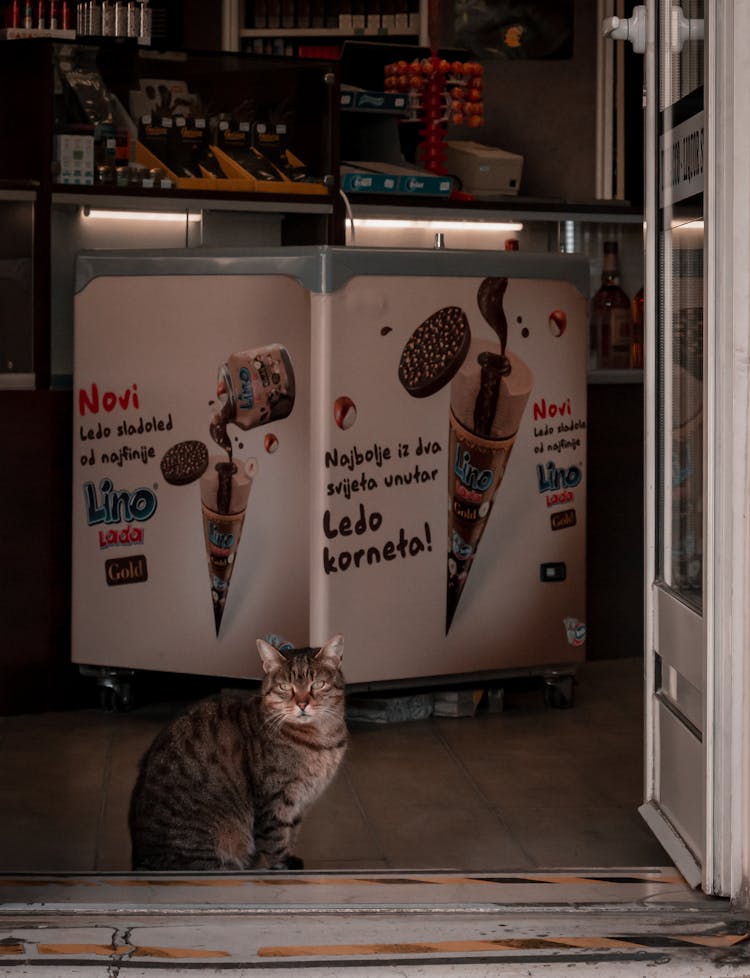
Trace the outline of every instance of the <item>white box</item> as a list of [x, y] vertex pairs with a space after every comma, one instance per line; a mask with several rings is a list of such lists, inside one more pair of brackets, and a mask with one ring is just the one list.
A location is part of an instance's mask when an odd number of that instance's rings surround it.
[[446, 142], [447, 152], [446, 165], [450, 174], [456, 176], [461, 182], [463, 190], [478, 196], [487, 195], [517, 195], [520, 187], [523, 162], [523, 156], [494, 147], [467, 140], [450, 140]]
[[474, 716], [485, 691], [481, 689], [468, 689], [439, 691], [434, 694], [434, 716], [469, 717]]

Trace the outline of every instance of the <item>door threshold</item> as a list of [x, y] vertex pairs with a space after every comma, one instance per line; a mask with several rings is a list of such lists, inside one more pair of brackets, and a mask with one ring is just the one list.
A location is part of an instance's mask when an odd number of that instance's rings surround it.
[[575, 910], [585, 907], [627, 906], [649, 908], [656, 906], [700, 906], [717, 902], [691, 888], [674, 866], [661, 867], [585, 868], [516, 871], [464, 872], [453, 870], [336, 870], [281, 872], [262, 871], [227, 873], [154, 872], [12, 873], [0, 875], [0, 913], [77, 913], [84, 908], [89, 913], [106, 913], [124, 908], [141, 912], [189, 912], [199, 906], [204, 913], [229, 912], [236, 908], [248, 914], [293, 906], [296, 910], [346, 907], [348, 912], [411, 908], [430, 909], [460, 908], [464, 912], [481, 912], [502, 906], [508, 909], [543, 906]]
[[394, 871], [204, 874], [6, 874], [0, 878], [0, 975], [37, 978], [115, 974], [128, 977], [206, 973], [272, 971], [279, 978], [295, 975], [418, 976], [492, 976], [499, 974], [569, 978], [571, 966], [587, 964], [587, 975], [641, 976], [645, 967], [661, 969], [661, 975], [688, 978], [747, 974], [750, 969], [750, 924], [724, 900], [704, 896], [691, 889], [673, 867], [508, 872]]

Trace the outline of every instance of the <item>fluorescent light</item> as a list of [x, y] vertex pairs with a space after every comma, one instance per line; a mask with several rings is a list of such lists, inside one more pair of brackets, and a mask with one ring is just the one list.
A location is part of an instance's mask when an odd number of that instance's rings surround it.
[[134, 220], [145, 221], [178, 222], [182, 223], [186, 221], [197, 222], [202, 219], [201, 213], [190, 212], [184, 213], [169, 212], [165, 211], [160, 212], [129, 210], [110, 210], [87, 207], [81, 209], [82, 217], [115, 220]]
[[448, 221], [392, 219], [386, 218], [354, 218], [353, 222], [356, 228], [371, 229], [381, 228], [390, 230], [399, 229], [413, 229], [437, 231], [478, 231], [507, 232], [523, 230], [523, 223], [480, 221], [464, 221], [460, 220]]

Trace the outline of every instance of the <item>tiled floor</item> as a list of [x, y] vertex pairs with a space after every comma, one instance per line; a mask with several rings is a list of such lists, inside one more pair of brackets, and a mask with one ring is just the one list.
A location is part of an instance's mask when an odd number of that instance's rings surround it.
[[[517, 870], [574, 866], [668, 866], [669, 860], [635, 811], [642, 798], [642, 748], [641, 661], [631, 659], [586, 664], [579, 670], [574, 708], [566, 710], [546, 709], [541, 690], [526, 683], [508, 685], [503, 713], [481, 711], [473, 718], [432, 718], [395, 724], [351, 724], [351, 749], [336, 781], [306, 820], [298, 849], [308, 869], [400, 869]], [[0, 719], [0, 869], [5, 871], [58, 870], [128, 870], [130, 850], [125, 815], [138, 759], [157, 730], [179, 708], [177, 703], [158, 703], [118, 715], [92, 710]]]

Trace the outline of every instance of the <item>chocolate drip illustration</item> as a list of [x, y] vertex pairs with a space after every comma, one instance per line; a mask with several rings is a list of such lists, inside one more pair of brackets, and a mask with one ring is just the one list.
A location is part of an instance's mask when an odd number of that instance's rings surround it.
[[492, 435], [492, 425], [495, 418], [498, 402], [502, 377], [509, 375], [511, 368], [510, 362], [505, 355], [485, 351], [478, 356], [477, 361], [481, 368], [480, 385], [474, 407], [473, 419], [474, 423], [474, 434], [488, 438]]
[[484, 279], [480, 285], [477, 296], [477, 303], [481, 313], [498, 337], [500, 345], [499, 353], [484, 352], [477, 358], [481, 368], [480, 385], [474, 409], [474, 433], [482, 437], [490, 437], [499, 397], [501, 378], [511, 372], [511, 364], [505, 353], [507, 344], [508, 328], [503, 301], [508, 282], [506, 278], [490, 277]]
[[232, 476], [237, 473], [237, 466], [230, 461], [223, 463], [217, 463], [215, 467], [218, 475], [217, 504], [217, 509], [219, 513], [224, 514], [231, 512], [232, 491]]
[[477, 303], [482, 315], [499, 338], [501, 350], [501, 354], [505, 354], [508, 336], [508, 327], [503, 305], [503, 301], [508, 282], [507, 278], [491, 277], [484, 279], [478, 288]]
[[216, 444], [227, 452], [230, 464], [232, 460], [232, 444], [227, 431], [227, 422], [231, 416], [231, 406], [228, 402], [222, 405], [220, 413], [212, 416], [209, 428], [210, 436]]

